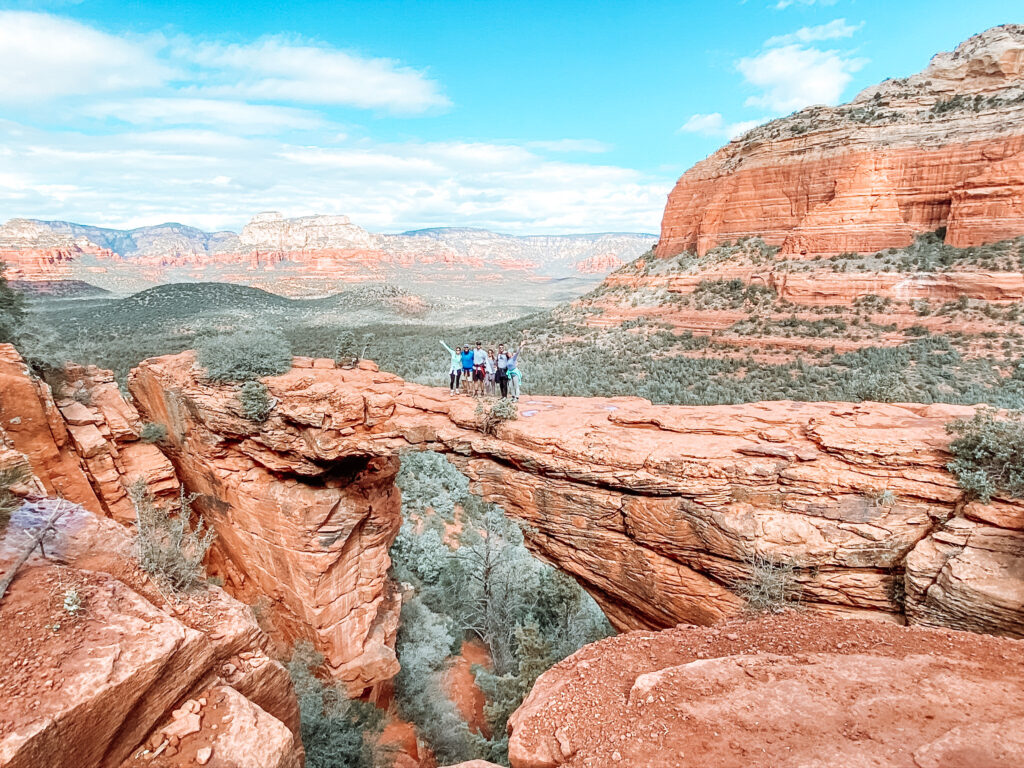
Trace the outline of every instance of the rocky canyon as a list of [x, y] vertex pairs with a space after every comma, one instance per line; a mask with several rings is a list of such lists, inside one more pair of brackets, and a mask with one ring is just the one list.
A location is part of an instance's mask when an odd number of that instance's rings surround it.
[[[103, 708], [106, 730], [83, 765], [117, 765], [141, 749], [256, 751], [264, 763], [238, 761], [238, 765], [292, 765], [300, 758], [287, 676], [267, 652], [309, 639], [324, 654], [329, 672], [353, 694], [373, 699], [385, 694], [397, 668], [393, 647], [401, 596], [388, 578], [388, 548], [401, 520], [394, 485], [398, 457], [407, 450], [447, 453], [483, 496], [523, 523], [528, 547], [574, 577], [596, 598], [618, 630], [648, 630], [578, 654], [545, 675], [512, 724], [512, 765], [590, 764], [584, 758], [605, 749], [568, 724], [562, 735], [543, 736], [556, 694], [560, 702], [569, 694], [560, 676], [597, 675], [603, 686], [638, 686], [636, 697], [678, 696], [678, 687], [698, 672], [726, 684], [728, 670], [767, 663], [765, 653], [800, 658], [793, 670], [776, 665], [770, 674], [806, 687], [847, 674], [843, 665], [864, 664], [856, 641], [843, 651], [828, 647], [796, 617], [785, 631], [803, 638], [787, 648], [734, 643], [752, 631], [739, 622], [706, 637], [726, 637], [705, 656], [682, 650], [641, 668], [605, 660], [624, 649], [674, 641], [648, 631], [679, 626], [674, 631], [701, 650], [704, 635], [685, 626], [720, 625], [743, 617], [742, 587], [759, 556], [792, 562], [805, 608], [829, 626], [834, 617], [874, 618], [883, 624], [855, 622], [856, 636], [904, 648], [908, 643], [933, 643], [963, 683], [980, 686], [984, 670], [959, 662], [975, 643], [987, 657], [1018, 650], [995, 641], [917, 630], [919, 641], [898, 623], [1024, 637], [1024, 507], [1017, 500], [967, 501], [947, 469], [949, 436], [943, 426], [974, 409], [946, 406], [793, 402], [691, 408], [654, 405], [636, 398], [529, 398], [522, 402], [520, 418], [484, 434], [471, 404], [364, 364], [340, 369], [334, 361], [294, 358], [291, 371], [263, 380], [275, 403], [262, 425], [244, 418], [233, 385], [210, 384], [189, 353], [146, 361], [130, 377], [133, 406], [121, 399], [108, 375], [95, 369], [74, 370], [56, 397], [5, 347], [2, 363], [4, 467], [21, 464], [32, 469], [22, 486], [13, 490], [30, 500], [9, 523], [4, 550], [6, 563], [55, 502], [43, 500], [57, 491], [78, 507], [23, 570], [1, 608], [25, 635], [5, 652], [36, 659], [35, 666], [4, 665], [4, 691], [32, 690], [51, 709], [17, 708], [4, 713], [0, 741], [9, 765], [37, 764], [67, 733], [81, 733], [90, 712]], [[124, 489], [139, 476], [160, 499], [184, 487], [197, 494], [196, 509], [219, 535], [208, 562], [227, 594], [216, 587], [184, 602], [169, 599], [133, 564], [125, 523]], [[74, 628], [76, 644], [38, 623], [50, 619], [34, 594], [62, 594], [67, 583], [87, 594], [94, 613]], [[135, 660], [116, 665], [116, 673], [89, 664], [70, 677], [78, 650], [117, 642]], [[95, 690], [147, 690], [131, 714], [104, 705]], [[906, 651], [869, 652], [873, 668], [915, 673]], [[168, 429], [160, 448], [137, 439], [144, 420]], [[630, 764], [644, 754], [634, 733], [614, 747]], [[40, 692], [58, 658], [64, 695], [52, 697]], [[263, 604], [262, 630], [238, 601]], [[726, 666], [707, 670], [689, 660], [721, 657]], [[940, 756], [956, 741], [913, 746]], [[207, 712], [197, 728], [186, 723], [194, 713]], [[952, 725], [935, 724], [933, 742]], [[1024, 679], [1008, 671], [1010, 691]], [[255, 742], [245, 735], [250, 727], [265, 735]]]

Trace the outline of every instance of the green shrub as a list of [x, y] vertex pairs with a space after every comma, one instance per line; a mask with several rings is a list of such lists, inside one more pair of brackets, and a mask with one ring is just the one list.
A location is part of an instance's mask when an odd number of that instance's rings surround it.
[[498, 426], [504, 422], [516, 420], [518, 416], [517, 403], [507, 399], [501, 399], [489, 406], [482, 401], [477, 402], [476, 414], [480, 420], [480, 430], [486, 434], [494, 435]]
[[897, 498], [895, 492], [889, 489], [885, 489], [877, 492], [872, 495], [872, 499], [874, 506], [882, 508], [890, 508], [896, 504]]
[[205, 371], [206, 379], [218, 382], [242, 382], [283, 373], [290, 369], [292, 361], [291, 343], [279, 331], [264, 327], [250, 328], [200, 339], [197, 345], [197, 362]]
[[147, 422], [142, 425], [140, 432], [140, 438], [143, 442], [150, 443], [156, 443], [165, 439], [168, 434], [167, 428], [162, 424], [151, 422]]
[[[446, 458], [436, 453], [404, 456], [398, 479], [405, 521], [391, 550], [393, 579], [413, 586], [413, 596], [403, 602], [397, 645], [401, 670], [395, 680], [396, 700], [403, 717], [413, 723], [443, 765], [479, 758], [507, 764], [506, 722], [541, 672], [587, 643], [609, 636], [611, 629], [599, 608], [574, 580], [535, 559], [525, 547], [522, 529], [499, 508], [468, 493], [468, 481]], [[492, 741], [471, 732], [443, 690], [442, 676], [451, 655], [470, 637], [484, 643], [494, 664], [493, 672], [475, 666], [474, 674], [487, 699], [487, 717], [492, 729]], [[451, 528], [456, 509], [460, 509], [457, 543]]]
[[215, 537], [213, 530], [204, 527], [203, 521], [200, 517], [194, 530], [191, 526], [191, 505], [197, 496], [181, 489], [176, 509], [169, 511], [157, 506], [141, 477], [130, 487], [129, 492], [137, 513], [135, 543], [136, 553], [142, 568], [162, 581], [173, 591], [189, 591], [205, 582], [202, 562]]
[[996, 495], [1024, 499], [1024, 414], [1015, 412], [1002, 417], [990, 409], [982, 408], [970, 419], [959, 419], [947, 425], [947, 431], [956, 437], [949, 446], [954, 458], [947, 466], [962, 488], [971, 496], [987, 503]]
[[27, 467], [23, 466], [8, 467], [0, 470], [0, 537], [4, 533], [13, 512], [21, 506], [22, 500], [11, 493], [10, 488], [28, 479], [30, 473]]
[[258, 423], [266, 421], [276, 402], [270, 396], [266, 387], [261, 381], [246, 381], [239, 389], [238, 397], [243, 415], [248, 419]]
[[378, 745], [378, 739], [383, 727], [384, 712], [367, 702], [349, 699], [339, 688], [324, 683], [315, 676], [314, 671], [324, 660], [306, 640], [296, 643], [293, 655], [287, 666], [292, 679], [299, 705], [302, 743], [305, 749], [305, 765], [309, 768], [375, 768], [383, 763], [383, 751]]
[[800, 604], [801, 589], [796, 577], [797, 571], [795, 563], [789, 559], [777, 559], [772, 556], [754, 552], [745, 561], [747, 575], [736, 582], [736, 591], [744, 600], [747, 611], [753, 613], [777, 613]]

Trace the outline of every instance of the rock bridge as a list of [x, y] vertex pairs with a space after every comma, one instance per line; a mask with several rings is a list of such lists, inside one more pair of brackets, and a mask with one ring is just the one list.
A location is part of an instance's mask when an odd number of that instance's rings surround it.
[[636, 398], [523, 398], [519, 420], [502, 423], [493, 436], [480, 432], [474, 401], [402, 380], [365, 362], [355, 369], [337, 369], [332, 361], [296, 358], [290, 372], [263, 380], [277, 404], [265, 424], [243, 418], [234, 387], [203, 381], [189, 352], [145, 361], [130, 376], [130, 389], [144, 418], [168, 426], [165, 451], [218, 537], [211, 564], [238, 598], [265, 606], [274, 630], [289, 639], [308, 638], [323, 652], [332, 671], [355, 694], [369, 695], [398, 670], [393, 648], [400, 606], [397, 586], [388, 581], [389, 549], [401, 522], [399, 493], [394, 483], [401, 453], [411, 450], [443, 451], [470, 479], [472, 489], [525, 524], [526, 543], [537, 555], [577, 578], [620, 630], [711, 623], [745, 610], [737, 589], [757, 557], [793, 563], [806, 606], [814, 610], [1023, 636], [1024, 625], [1024, 504], [999, 499], [988, 505], [968, 503], [944, 466], [949, 458], [945, 424], [972, 411], [958, 406], [776, 402], [710, 407], [655, 406]]

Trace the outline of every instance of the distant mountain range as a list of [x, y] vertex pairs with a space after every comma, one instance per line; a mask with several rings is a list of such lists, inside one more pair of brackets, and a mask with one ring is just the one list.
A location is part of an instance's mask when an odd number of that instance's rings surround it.
[[264, 273], [275, 272], [286, 278], [283, 283], [302, 278], [356, 282], [393, 279], [399, 272], [405, 280], [416, 274], [427, 280], [501, 280], [512, 277], [546, 280], [580, 276], [601, 276], [651, 249], [658, 238], [654, 234], [606, 233], [576, 235], [515, 236], [471, 228], [431, 228], [395, 234], [372, 234], [343, 216], [309, 216], [289, 219], [273, 211], [255, 215], [240, 232], [208, 232], [174, 222], [122, 231], [63, 221], [12, 219], [0, 227], [0, 259], [7, 264], [9, 278], [26, 281], [109, 278], [143, 269], [148, 283], [183, 279], [182, 270], [186, 279], [225, 279], [235, 282], [260, 283]]

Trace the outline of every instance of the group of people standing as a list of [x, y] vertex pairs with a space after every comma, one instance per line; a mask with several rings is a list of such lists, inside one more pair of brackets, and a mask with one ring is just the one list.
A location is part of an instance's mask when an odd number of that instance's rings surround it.
[[450, 396], [456, 396], [459, 392], [476, 397], [495, 396], [499, 390], [502, 398], [510, 397], [514, 401], [518, 401], [522, 376], [518, 366], [518, 359], [525, 343], [520, 343], [518, 350], [506, 350], [504, 344], [498, 344], [497, 354], [493, 348], [485, 350], [479, 340], [473, 347], [469, 344], [452, 349], [442, 340], [441, 344], [451, 355], [450, 376]]

